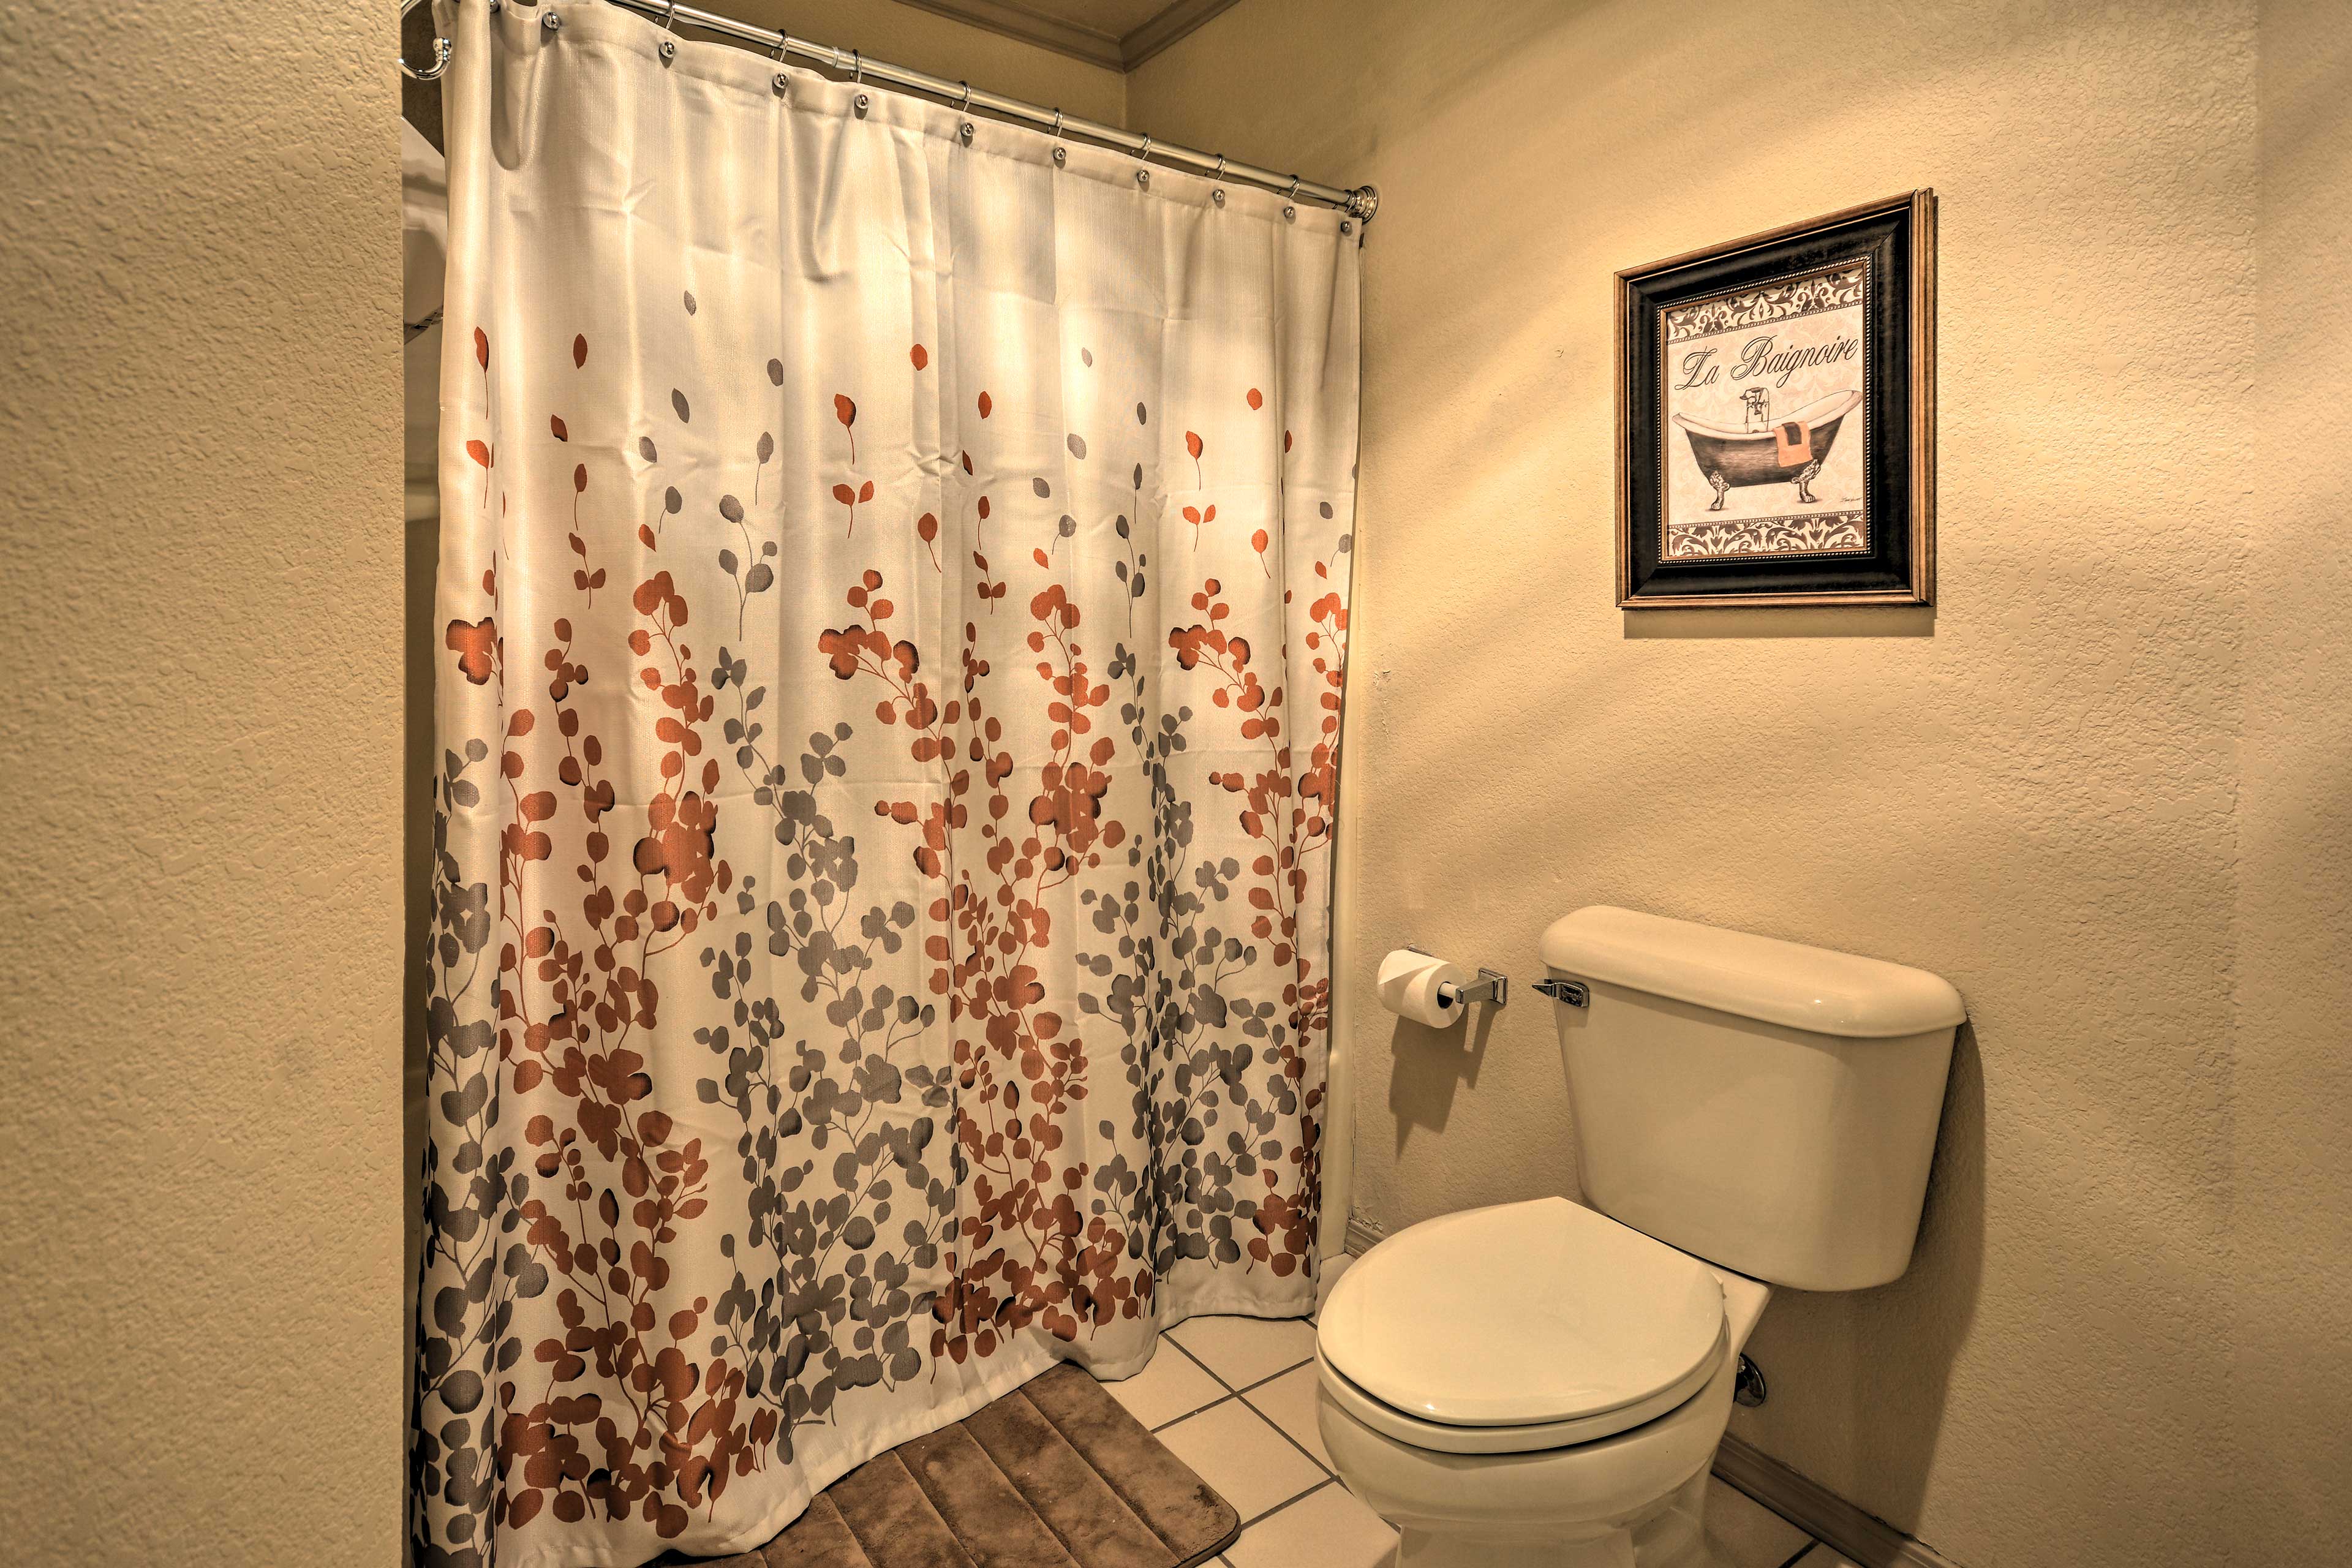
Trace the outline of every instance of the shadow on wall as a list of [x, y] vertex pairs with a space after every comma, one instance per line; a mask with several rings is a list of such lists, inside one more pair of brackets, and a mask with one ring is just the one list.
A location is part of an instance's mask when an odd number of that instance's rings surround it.
[[1777, 1293], [1759, 1327], [1757, 1359], [1769, 1366], [1778, 1346], [1812, 1375], [1775, 1384], [1773, 1406], [1735, 1413], [1733, 1431], [1772, 1450], [1776, 1413], [1796, 1421], [1798, 1410], [1843, 1405], [1842, 1426], [1853, 1456], [1846, 1468], [1860, 1479], [1850, 1499], [1907, 1533], [1916, 1533], [1939, 1440], [1953, 1364], [1969, 1335], [1979, 1296], [1985, 1238], [1984, 1079], [1973, 1023], [1958, 1030], [1918, 1241], [1906, 1274], [1892, 1284], [1854, 1294]]
[[405, 667], [403, 816], [406, 956], [404, 970], [404, 1163], [401, 1182], [404, 1247], [405, 1331], [413, 1335], [422, 1244], [422, 1213], [418, 1196], [426, 1119], [427, 1058], [425, 983], [434, 925], [431, 900], [434, 863], [432, 781], [436, 762], [434, 733], [435, 615], [439, 521], [437, 515], [406, 521], [404, 574]]
[[1820, 606], [1692, 608], [1622, 611], [1625, 639], [1802, 638], [1849, 637], [1933, 637], [1936, 610], [1931, 606]]
[[1444, 1030], [1402, 1017], [1396, 1018], [1391, 1044], [1393, 1063], [1390, 1081], [1389, 1104], [1395, 1124], [1395, 1150], [1402, 1154], [1417, 1125], [1434, 1134], [1444, 1131], [1457, 1090], [1464, 1088], [1475, 1089], [1498, 1011], [1493, 1005], [1477, 1005], [1474, 1021]]
[[[404, 1329], [413, 1353], [423, 1215], [417, 1194], [426, 1121], [427, 1062], [425, 981], [434, 925], [431, 901], [434, 858], [432, 783], [437, 761], [434, 739], [436, 661], [441, 643], [435, 625], [439, 523], [437, 505], [423, 515], [412, 505], [404, 524], [404, 966], [403, 972], [404, 1061], [404, 1159], [399, 1190], [404, 1218]], [[439, 85], [403, 78], [404, 118], [439, 149], [442, 142]], [[406, 58], [428, 60], [435, 34], [432, 7], [419, 5], [401, 25]], [[409, 375], [432, 374], [416, 362], [421, 346], [407, 351]], [[433, 345], [440, 342], [437, 330], [429, 334]]]
[[[409, 502], [402, 555], [402, 784], [400, 788], [400, 859], [404, 915], [404, 966], [400, 976], [400, 1034], [404, 1044], [400, 1100], [400, 1233], [402, 1239], [402, 1329], [405, 1364], [416, 1351], [416, 1287], [424, 1247], [424, 1213], [419, 1184], [425, 1147], [425, 978], [433, 939], [433, 771], [441, 762], [433, 745], [433, 681], [442, 642], [432, 617], [440, 572], [440, 504], [423, 510]], [[439, 151], [442, 146], [441, 82], [417, 82], [400, 77], [400, 114]], [[403, 57], [418, 62], [433, 58], [433, 6], [421, 5], [399, 22]], [[408, 378], [435, 377], [441, 329], [434, 329], [404, 350]], [[413, 414], [408, 443], [412, 476], [419, 442]], [[436, 354], [419, 363], [429, 340]], [[426, 441], [423, 451], [429, 462], [434, 447]]]
[[1848, 1413], [1867, 1472], [1876, 1470], [1869, 1499], [1906, 1530], [1916, 1530], [1939, 1436], [1951, 1370], [1976, 1314], [1984, 1255], [1985, 1143], [1983, 1075], [1974, 1026], [1964, 1023], [1958, 1034], [1919, 1240], [1905, 1278], [1856, 1301], [1857, 1345], [1862, 1349], [1848, 1394]]

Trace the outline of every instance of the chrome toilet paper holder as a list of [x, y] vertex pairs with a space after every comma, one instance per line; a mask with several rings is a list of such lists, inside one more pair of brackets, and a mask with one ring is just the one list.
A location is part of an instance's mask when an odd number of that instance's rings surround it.
[[[1476, 970], [1478, 978], [1465, 986], [1441, 984], [1438, 988], [1438, 1000], [1449, 1006], [1487, 1002], [1500, 1007], [1507, 1003], [1508, 977], [1501, 972], [1481, 965]], [[1431, 957], [1440, 956], [1415, 944], [1408, 943], [1404, 950]]]

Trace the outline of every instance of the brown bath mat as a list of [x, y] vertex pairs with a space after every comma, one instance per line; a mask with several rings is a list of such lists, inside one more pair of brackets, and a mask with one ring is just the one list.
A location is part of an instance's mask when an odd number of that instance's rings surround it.
[[1234, 1542], [1240, 1531], [1239, 1514], [1120, 1406], [1084, 1368], [1064, 1363], [954, 1425], [903, 1444], [845, 1476], [815, 1499], [803, 1515], [762, 1548], [721, 1560], [697, 1560], [699, 1568], [1192, 1568]]

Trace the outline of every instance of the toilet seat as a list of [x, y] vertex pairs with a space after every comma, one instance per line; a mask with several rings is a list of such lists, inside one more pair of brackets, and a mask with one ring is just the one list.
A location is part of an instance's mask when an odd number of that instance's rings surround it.
[[1658, 1418], [1692, 1399], [1723, 1366], [1727, 1353], [1724, 1286], [1709, 1267], [1616, 1221], [1558, 1197], [1447, 1215], [1410, 1227], [1365, 1253], [1340, 1279], [1318, 1318], [1318, 1373], [1332, 1402], [1373, 1430], [1416, 1447], [1462, 1454], [1523, 1453], [1597, 1440]]

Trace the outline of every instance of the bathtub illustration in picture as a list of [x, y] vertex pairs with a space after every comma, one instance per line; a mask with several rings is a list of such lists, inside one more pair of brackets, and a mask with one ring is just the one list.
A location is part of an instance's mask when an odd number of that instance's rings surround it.
[[1865, 493], [1867, 360], [1863, 324], [1873, 280], [1866, 259], [1817, 268], [1668, 307], [1659, 316], [1662, 556], [1669, 560], [1853, 554], [1869, 551], [1871, 531]]
[[1731, 488], [1785, 483], [1795, 485], [1797, 501], [1809, 505], [1820, 503], [1808, 486], [1828, 460], [1843, 420], [1860, 405], [1863, 393], [1857, 388], [1819, 398], [1774, 421], [1762, 430], [1735, 430], [1704, 422], [1682, 412], [1672, 415], [1673, 423], [1683, 430], [1703, 477], [1717, 493], [1709, 511], [1722, 511]]

